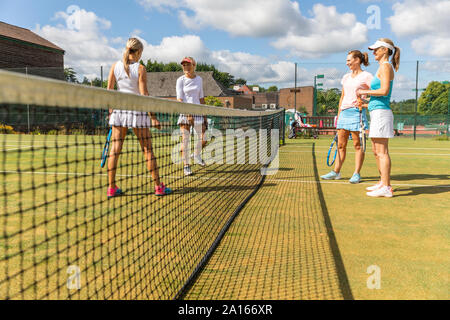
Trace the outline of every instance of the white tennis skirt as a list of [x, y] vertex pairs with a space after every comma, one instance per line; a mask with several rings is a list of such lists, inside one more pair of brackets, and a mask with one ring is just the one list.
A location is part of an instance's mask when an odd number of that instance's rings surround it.
[[394, 138], [394, 118], [392, 110], [388, 109], [377, 109], [370, 112], [370, 129], [369, 138]]
[[[182, 114], [180, 114], [177, 124], [179, 125], [182, 124], [190, 124], [188, 120], [188, 115]], [[203, 124], [204, 120], [203, 116], [199, 115], [195, 115], [193, 116], [194, 120], [194, 125], [199, 125]]]
[[111, 126], [123, 127], [132, 128], [151, 128], [151, 123], [150, 118], [146, 112], [137, 111], [123, 110], [113, 110], [113, 111], [110, 117], [109, 124]]

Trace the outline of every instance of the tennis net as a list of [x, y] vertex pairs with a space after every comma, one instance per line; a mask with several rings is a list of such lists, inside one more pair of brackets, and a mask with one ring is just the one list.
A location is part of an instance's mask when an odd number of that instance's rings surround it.
[[[207, 260], [239, 209], [258, 188], [266, 175], [276, 170], [276, 157], [280, 140], [284, 133], [284, 111], [251, 111], [193, 105], [164, 99], [127, 94], [36, 77], [0, 71], [0, 208], [0, 299], [172, 299], [180, 297]], [[122, 136], [114, 130], [104, 168], [101, 163], [109, 126], [109, 112], [110, 108], [125, 118], [130, 111], [148, 112], [158, 120], [160, 128], [135, 123], [136, 130], [122, 129]], [[157, 197], [155, 187], [155, 177], [172, 190], [172, 194]], [[179, 123], [181, 113], [188, 122], [200, 118], [194, 130], [181, 131]], [[108, 199], [107, 189], [112, 180], [123, 193]], [[185, 162], [189, 163], [192, 175], [186, 175]], [[116, 179], [110, 179], [114, 168]]]

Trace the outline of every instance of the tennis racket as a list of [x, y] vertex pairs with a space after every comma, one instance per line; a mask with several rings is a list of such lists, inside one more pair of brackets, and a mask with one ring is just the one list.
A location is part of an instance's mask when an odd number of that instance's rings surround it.
[[[338, 147], [337, 149], [338, 139], [338, 134], [336, 134], [333, 139], [327, 154], [327, 164], [330, 168], [334, 163], [337, 155]], [[330, 161], [331, 159], [331, 163]]]
[[364, 123], [363, 121], [362, 110], [362, 105], [363, 101], [359, 98], [358, 99], [359, 111], [360, 121], [360, 125], [359, 134], [360, 144], [363, 151], [364, 153], [366, 150], [366, 140], [367, 140]]
[[107, 137], [102, 154], [101, 159], [101, 167], [103, 168], [105, 164], [108, 157], [109, 152], [109, 148], [112, 132], [112, 128], [110, 128], [108, 133]]

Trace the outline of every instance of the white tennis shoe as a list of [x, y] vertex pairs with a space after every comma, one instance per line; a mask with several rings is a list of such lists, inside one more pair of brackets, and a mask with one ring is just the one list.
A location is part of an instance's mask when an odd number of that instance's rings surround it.
[[381, 186], [382, 188], [382, 183], [380, 182], [379, 181], [376, 185], [369, 187], [366, 188], [367, 191], [374, 191], [380, 188]]
[[192, 173], [190, 166], [185, 166], [184, 169], [184, 174], [185, 176], [189, 176], [193, 174]]
[[365, 193], [368, 195], [366, 196], [375, 197], [386, 197], [390, 198], [393, 197], [393, 192], [392, 187], [385, 186], [381, 186], [381, 187], [373, 191]]

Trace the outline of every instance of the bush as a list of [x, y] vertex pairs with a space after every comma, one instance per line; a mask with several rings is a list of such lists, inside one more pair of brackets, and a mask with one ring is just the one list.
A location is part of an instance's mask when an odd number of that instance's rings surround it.
[[216, 106], [223, 107], [223, 103], [216, 97], [211, 96], [207, 96], [206, 98], [205, 96], [205, 101], [206, 105], [212, 106]]
[[12, 126], [0, 124], [0, 133], [7, 134], [14, 134], [16, 133], [13, 128]]
[[433, 140], [440, 141], [450, 141], [450, 139], [446, 134], [442, 134], [444, 135], [433, 136]]

